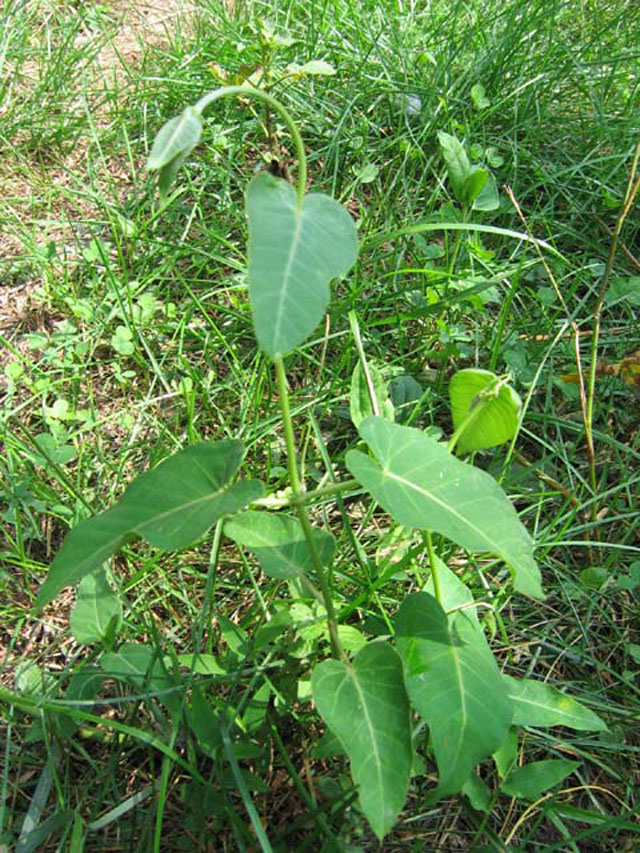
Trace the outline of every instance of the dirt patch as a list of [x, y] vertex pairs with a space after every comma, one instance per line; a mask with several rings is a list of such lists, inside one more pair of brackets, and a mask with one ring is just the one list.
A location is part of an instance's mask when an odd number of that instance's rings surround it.
[[[104, 219], [104, 212], [95, 201], [103, 185], [107, 199], [121, 198], [128, 193], [131, 180], [129, 170], [114, 158], [95, 156], [101, 134], [110, 125], [113, 107], [126, 90], [133, 70], [141, 63], [148, 47], [169, 44], [171, 32], [179, 28], [188, 34], [196, 5], [178, 0], [158, 0], [151, 2], [117, 1], [100, 6], [104, 17], [99, 28], [87, 18], [78, 29], [72, 44], [88, 59], [81, 70], [82, 91], [73, 94], [63, 106], [69, 115], [78, 115], [83, 125], [71, 150], [53, 154], [25, 151], [20, 144], [24, 137], [20, 130], [12, 139], [13, 148], [0, 167], [0, 182], [3, 186], [3, 199], [0, 210], [0, 333], [12, 337], [29, 327], [33, 328], [34, 291], [42, 282], [43, 261], [51, 247], [55, 247], [59, 261], [66, 265], [67, 275], [90, 238], [90, 230], [85, 224]], [[28, 105], [29, 99], [47, 85], [41, 78], [47, 72], [47, 66], [28, 59], [18, 69], [9, 67], [14, 75], [10, 98]], [[37, 22], [46, 25], [47, 10], [43, 5], [41, 23], [32, 18], [34, 46], [38, 46]], [[91, 187], [87, 187], [83, 178], [89, 171], [90, 156], [93, 174]], [[12, 108], [5, 101], [0, 117]]]

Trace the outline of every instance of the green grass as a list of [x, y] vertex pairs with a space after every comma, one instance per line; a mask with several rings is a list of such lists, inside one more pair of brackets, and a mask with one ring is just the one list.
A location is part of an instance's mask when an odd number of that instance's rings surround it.
[[[161, 215], [143, 162], [162, 122], [215, 85], [210, 62], [232, 74], [261, 60], [256, 31], [264, 17], [297, 39], [274, 57], [275, 69], [321, 57], [334, 64], [337, 74], [274, 85], [299, 125], [309, 152], [311, 186], [337, 196], [356, 215], [363, 249], [356, 270], [335, 288], [329, 322], [287, 363], [309, 487], [331, 472], [344, 476], [344, 455], [358, 440], [348, 418], [349, 382], [357, 357], [346, 314], [357, 310], [366, 353], [388, 379], [408, 373], [423, 387], [411, 423], [450, 430], [446, 384], [454, 368], [476, 365], [510, 373], [528, 408], [515, 449], [478, 454], [475, 463], [499, 475], [535, 539], [549, 599], [541, 605], [501, 590], [496, 597], [493, 648], [506, 672], [550, 681], [592, 707], [610, 726], [606, 735], [530, 730], [522, 741], [523, 759], [577, 758], [582, 764], [565, 788], [531, 809], [502, 795], [486, 818], [460, 797], [424, 806], [434, 776], [418, 775], [386, 850], [476, 850], [632, 851], [640, 841], [637, 816], [639, 673], [638, 592], [638, 425], [638, 390], [609, 375], [598, 380], [594, 416], [596, 490], [592, 485], [577, 387], [560, 380], [577, 369], [571, 324], [578, 328], [585, 371], [598, 290], [638, 139], [640, 8], [634, 0], [499, 2], [235, 2], [235, 15], [215, 0], [198, 0], [192, 21], [174, 19], [135, 49], [122, 43], [116, 14], [104, 7], [40, 0], [34, 3], [5, 2], [0, 13], [0, 179], [8, 188], [0, 201], [0, 311], [2, 342], [0, 621], [0, 681], [24, 697], [22, 709], [3, 704], [0, 843], [21, 850], [257, 850], [247, 813], [253, 808], [275, 850], [378, 849], [357, 807], [343, 758], [317, 755], [322, 729], [308, 701], [296, 701], [297, 679], [328, 651], [325, 641], [292, 629], [268, 642], [268, 631], [291, 606], [291, 589], [261, 576], [251, 560], [213, 537], [182, 555], [161, 555], [135, 544], [114, 561], [113, 573], [125, 607], [119, 642], [148, 643], [170, 658], [198, 650], [216, 654], [224, 673], [210, 680], [193, 676], [217, 711], [236, 709], [221, 737], [233, 740], [238, 761], [229, 759], [229, 740], [216, 752], [173, 725], [164, 702], [147, 688], [106, 681], [96, 701], [83, 701], [81, 680], [97, 668], [103, 648], [76, 644], [67, 624], [73, 597], [68, 590], [40, 615], [31, 608], [40, 584], [70, 525], [112, 504], [135, 474], [199, 438], [241, 437], [249, 447], [247, 469], [275, 488], [286, 485], [284, 444], [276, 428], [275, 380], [255, 348], [245, 281], [243, 190], [255, 169], [273, 157], [293, 158], [289, 137], [276, 122], [277, 151], [269, 151], [259, 108], [223, 101], [211, 112], [202, 144], [177, 181], [179, 195]], [[372, 634], [384, 632], [401, 596], [416, 585], [422, 557], [419, 540], [395, 544], [388, 519], [350, 497], [323, 502], [316, 510], [339, 539], [333, 591], [343, 616], [358, 610]], [[503, 191], [498, 212], [473, 214], [472, 221], [530, 233], [549, 242], [562, 257], [547, 256], [566, 309], [532, 246], [492, 234], [389, 236], [432, 215], [455, 216], [437, 140], [440, 129], [502, 157], [495, 178], [512, 189], [526, 226]], [[640, 346], [637, 299], [605, 303], [597, 357], [615, 363]], [[622, 229], [613, 280], [638, 276], [640, 220], [632, 210]], [[474, 562], [445, 543], [443, 553], [473, 587], [482, 588]], [[483, 84], [492, 105], [478, 112], [469, 95], [473, 84]], [[385, 585], [383, 546], [395, 552], [399, 572]], [[420, 114], [411, 117], [401, 105], [408, 94], [421, 98]], [[585, 585], [583, 570], [601, 568], [600, 589]], [[478, 296], [463, 293], [472, 284], [491, 288]], [[481, 775], [495, 783], [493, 764], [486, 762]]]

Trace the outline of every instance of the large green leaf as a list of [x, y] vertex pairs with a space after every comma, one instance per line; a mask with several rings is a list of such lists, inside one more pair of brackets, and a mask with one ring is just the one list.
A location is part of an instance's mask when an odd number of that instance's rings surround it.
[[355, 657], [352, 664], [335, 660], [324, 661], [315, 668], [312, 677], [313, 697], [319, 712], [331, 731], [336, 735], [350, 760], [352, 777], [359, 790], [362, 808], [375, 834], [381, 839], [393, 826], [404, 804], [409, 783], [412, 755], [409, 706], [403, 680], [401, 663], [396, 653], [388, 644], [375, 642], [365, 646]]
[[[298, 576], [302, 572], [309, 572], [315, 567], [305, 537], [303, 529], [298, 519], [287, 515], [265, 512], [251, 511], [236, 515], [225, 523], [225, 533], [236, 542], [245, 546], [255, 554], [263, 570], [268, 576], [278, 578], [289, 578]], [[330, 533], [320, 530], [313, 530], [313, 537], [321, 562], [325, 565], [331, 560], [335, 547], [335, 541]]]
[[295, 190], [289, 183], [263, 171], [251, 180], [246, 193], [246, 203], [249, 226], [249, 286], [256, 337], [261, 349], [271, 357], [289, 352], [305, 340], [322, 318], [330, 298], [329, 281], [347, 273], [357, 258], [358, 249], [355, 225], [348, 212], [337, 202], [326, 195], [314, 193], [305, 196], [303, 204], [299, 206]]
[[359, 432], [374, 453], [375, 460], [358, 451], [349, 451], [345, 461], [350, 471], [397, 522], [409, 527], [434, 530], [448, 537], [462, 547], [475, 552], [487, 551], [499, 556], [508, 564], [513, 574], [516, 590], [543, 599], [539, 570], [533, 556], [533, 543], [507, 496], [490, 475], [453, 457], [444, 446], [416, 429], [392, 423], [384, 419], [371, 417], [361, 423]]
[[475, 765], [499, 747], [508, 731], [513, 711], [505, 684], [482, 631], [473, 616], [463, 611], [455, 614], [448, 620], [445, 612], [432, 595], [421, 593], [406, 598], [395, 619], [397, 649], [403, 664], [408, 692], [414, 705], [428, 725], [439, 771], [439, 784], [434, 798], [456, 793], [466, 784]]
[[[449, 387], [453, 424], [456, 431], [469, 417], [468, 424], [458, 439], [457, 448], [462, 452], [469, 452], [493, 447], [509, 441], [517, 431], [522, 404], [515, 390], [490, 371], [476, 368], [469, 368], [458, 371], [452, 378]], [[475, 408], [478, 407], [476, 416], [469, 419]]]
[[540, 681], [529, 679], [520, 680], [504, 675], [510, 697], [514, 706], [514, 724], [520, 726], [532, 726], [543, 727], [561, 725], [577, 730], [592, 731], [605, 731], [607, 727], [603, 720], [592, 711], [571, 697]]
[[231, 482], [242, 461], [244, 450], [242, 443], [234, 439], [189, 446], [138, 478], [131, 484], [115, 507], [79, 524], [70, 531], [52, 564], [37, 599], [37, 606], [43, 606], [63, 589], [98, 568], [126, 542], [136, 537], [143, 537], [153, 546], [167, 550], [178, 550], [186, 547], [201, 537], [218, 518], [242, 508], [263, 495], [263, 485], [257, 481]]

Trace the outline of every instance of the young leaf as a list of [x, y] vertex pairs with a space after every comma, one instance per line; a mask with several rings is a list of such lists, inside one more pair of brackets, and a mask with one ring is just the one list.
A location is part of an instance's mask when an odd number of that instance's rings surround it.
[[458, 201], [465, 203], [465, 183], [471, 171], [471, 165], [464, 148], [457, 138], [443, 131], [438, 131], [438, 139], [447, 168], [447, 172], [454, 195]]
[[458, 612], [448, 621], [446, 613], [433, 596], [421, 592], [405, 599], [395, 619], [397, 649], [403, 664], [408, 692], [415, 707], [429, 726], [440, 777], [434, 798], [456, 793], [466, 784], [475, 765], [498, 748], [504, 739], [510, 725], [513, 711], [504, 682], [481, 629], [470, 614]]
[[520, 680], [504, 675], [510, 697], [514, 705], [514, 725], [543, 727], [561, 725], [577, 730], [588, 731], [604, 731], [608, 728], [599, 716], [573, 698], [542, 682], [530, 679]]
[[437, 531], [470, 551], [488, 551], [501, 557], [510, 567], [517, 591], [539, 598], [543, 598], [538, 567], [533, 557], [533, 543], [507, 496], [493, 478], [484, 471], [474, 468], [453, 457], [444, 446], [416, 429], [391, 423], [381, 418], [369, 417], [362, 422], [358, 431], [374, 453], [375, 460], [358, 451], [350, 451], [345, 458], [350, 472], [396, 521], [406, 526]]
[[[457, 441], [457, 448], [462, 452], [469, 452], [493, 447], [509, 441], [517, 431], [522, 404], [520, 398], [510, 385], [505, 384], [499, 385], [497, 376], [490, 371], [473, 368], [459, 370], [450, 381], [449, 392], [454, 429], [457, 430], [466, 420], [476, 405], [482, 405], [476, 417], [472, 419]], [[479, 395], [487, 395], [487, 402], [483, 405], [483, 399]], [[495, 393], [491, 389], [493, 385]]]
[[477, 110], [482, 110], [490, 106], [491, 104], [490, 100], [486, 96], [486, 88], [481, 84], [477, 83], [471, 87], [470, 93], [472, 102], [474, 106]]
[[489, 178], [489, 171], [477, 166], [473, 166], [470, 170], [464, 182], [461, 200], [466, 204], [472, 204], [481, 194]]
[[358, 249], [355, 225], [349, 213], [338, 203], [326, 195], [314, 193], [306, 196], [300, 208], [294, 188], [286, 181], [262, 171], [250, 182], [246, 194], [246, 205], [249, 224], [249, 286], [256, 337], [261, 348], [270, 358], [289, 352], [302, 343], [320, 321], [330, 300], [329, 281], [347, 273], [357, 258]]
[[404, 804], [409, 783], [412, 754], [409, 706], [403, 680], [401, 663], [396, 653], [387, 643], [370, 643], [357, 654], [352, 663], [330, 660], [319, 663], [312, 675], [312, 692], [318, 711], [349, 756], [354, 783], [358, 786], [362, 808], [375, 834], [381, 840], [394, 824]]
[[[278, 578], [289, 578], [298, 576], [302, 572], [309, 572], [315, 567], [300, 522], [295, 518], [287, 515], [264, 512], [251, 511], [236, 515], [225, 523], [225, 533], [236, 542], [245, 546], [255, 554], [263, 570], [268, 576]], [[329, 532], [314, 529], [314, 540], [323, 565], [327, 565], [331, 560], [335, 547], [335, 540]]]
[[394, 421], [394, 406], [389, 398], [386, 384], [378, 368], [372, 362], [366, 365], [371, 382], [369, 382], [360, 362], [357, 362], [352, 375], [350, 397], [350, 413], [353, 424], [357, 428], [364, 418], [375, 413], [371, 397], [373, 393], [379, 414], [391, 421]]
[[481, 191], [473, 202], [472, 209], [478, 211], [483, 211], [487, 212], [499, 209], [500, 203], [496, 181], [492, 173], [488, 172], [488, 177]]
[[263, 495], [263, 486], [258, 480], [231, 482], [241, 463], [244, 452], [243, 444], [235, 439], [201, 444], [190, 446], [138, 477], [129, 487], [115, 507], [78, 525], [70, 531], [52, 564], [47, 577], [39, 592], [36, 604], [41, 607], [54, 598], [60, 590], [98, 568], [125, 543], [138, 536], [143, 538], [153, 546], [166, 550], [183, 549], [200, 538], [218, 518], [243, 508]]
[[171, 163], [179, 156], [187, 156], [193, 150], [200, 140], [202, 129], [202, 122], [200, 114], [192, 107], [188, 105], [180, 115], [168, 121], [158, 133], [154, 141], [147, 163], [147, 169], [151, 171], [159, 170]]
[[519, 798], [535, 800], [543, 793], [555, 786], [572, 773], [580, 766], [580, 762], [565, 760], [547, 760], [528, 764], [513, 770], [502, 784], [501, 789], [503, 793]]
[[71, 632], [78, 643], [83, 644], [98, 643], [105, 639], [108, 634], [115, 635], [122, 620], [122, 609], [120, 600], [109, 584], [105, 570], [101, 569], [84, 577], [78, 589], [76, 601], [70, 619]]

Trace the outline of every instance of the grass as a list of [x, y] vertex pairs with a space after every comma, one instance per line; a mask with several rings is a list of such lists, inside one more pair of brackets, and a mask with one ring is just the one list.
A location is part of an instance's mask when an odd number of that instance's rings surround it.
[[[255, 169], [274, 157], [289, 161], [288, 137], [276, 124], [277, 148], [269, 149], [257, 109], [221, 102], [210, 119], [198, 155], [180, 175], [178, 196], [160, 216], [143, 162], [160, 124], [216, 84], [210, 63], [231, 74], [260, 61], [258, 23], [267, 17], [297, 40], [273, 56], [273, 79], [288, 62], [322, 58], [334, 64], [338, 75], [273, 83], [303, 130], [313, 187], [333, 193], [356, 215], [363, 248], [356, 271], [335, 288], [330, 320], [290, 361], [294, 411], [304, 442], [304, 473], [312, 485], [328, 471], [343, 472], [343, 455], [357, 440], [348, 418], [348, 388], [357, 355], [345, 314], [355, 308], [367, 354], [388, 379], [410, 374], [422, 388], [411, 422], [450, 431], [446, 383], [454, 368], [472, 365], [510, 372], [528, 407], [515, 450], [479, 454], [476, 462], [501, 477], [535, 540], [549, 598], [543, 605], [499, 592], [492, 644], [505, 670], [565, 687], [608, 721], [605, 735], [529, 730], [522, 743], [522, 760], [575, 757], [582, 763], [568, 785], [532, 807], [502, 795], [484, 817], [461, 796], [425, 807], [429, 776], [419, 776], [385, 850], [633, 850], [640, 842], [637, 818], [638, 743], [638, 389], [609, 374], [598, 379], [593, 426], [596, 484], [593, 489], [577, 386], [560, 377], [576, 372], [575, 327], [587, 371], [594, 310], [638, 136], [640, 7], [633, 0], [433, 3], [265, 2], [227, 4], [198, 0], [188, 18], [168, 14], [137, 36], [122, 26], [123, 6], [5, 2], [0, 13], [0, 178], [7, 189], [0, 201], [0, 332], [3, 344], [0, 659], [2, 684], [22, 694], [23, 708], [3, 706], [1, 845], [19, 850], [256, 850], [256, 828], [247, 829], [250, 810], [276, 850], [377, 849], [359, 813], [343, 762], [323, 749], [318, 718], [297, 693], [297, 680], [327, 648], [301, 611], [293, 628], [277, 633], [292, 605], [286, 588], [260, 576], [249, 560], [213, 538], [183, 555], [161, 555], [132, 545], [112, 567], [125, 607], [119, 642], [144, 643], [173, 658], [199, 649], [216, 655], [222, 673], [198, 682], [217, 711], [235, 709], [218, 747], [172, 726], [163, 701], [143, 681], [133, 688], [108, 680], [95, 699], [86, 699], [103, 649], [76, 643], [69, 629], [70, 591], [37, 616], [32, 602], [65, 533], [74, 522], [110, 505], [134, 475], [190, 441], [240, 436], [249, 447], [248, 469], [274, 486], [285, 485], [283, 441], [275, 430], [274, 379], [255, 348], [245, 287], [243, 188]], [[372, 634], [380, 633], [414, 579], [422, 547], [408, 536], [398, 541], [384, 516], [364, 511], [353, 497], [318, 508], [340, 540], [333, 586], [339, 611], [363, 613]], [[499, 184], [512, 187], [524, 224], [503, 190], [496, 214], [473, 214], [473, 221], [532, 233], [556, 248], [548, 271], [525, 243], [494, 236], [389, 236], [431, 215], [454, 216], [436, 136], [443, 129], [503, 159], [494, 169]], [[597, 356], [613, 365], [640, 346], [636, 298], [605, 301]], [[639, 275], [639, 220], [632, 211], [623, 226], [611, 284]], [[472, 586], [481, 584], [476, 567], [449, 545], [449, 560]], [[491, 105], [477, 111], [469, 96], [475, 82], [484, 85]], [[379, 584], [390, 553], [399, 564], [392, 581]], [[355, 537], [340, 532], [344, 515], [358, 519]], [[409, 95], [421, 98], [417, 116], [402, 107]], [[491, 783], [495, 771], [488, 762], [481, 773]]]

